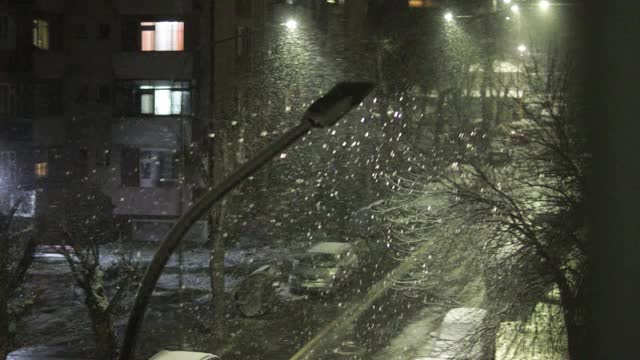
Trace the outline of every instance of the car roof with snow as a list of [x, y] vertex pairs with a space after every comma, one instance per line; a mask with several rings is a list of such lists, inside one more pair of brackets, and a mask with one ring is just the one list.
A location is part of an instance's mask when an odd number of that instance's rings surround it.
[[446, 315], [443, 321], [443, 324], [450, 323], [459, 323], [463, 322], [466, 323], [475, 322], [479, 322], [486, 316], [487, 312], [486, 310], [478, 308], [466, 307], [461, 307], [459, 308], [455, 308], [449, 311]]
[[212, 360], [219, 359], [221, 358], [213, 354], [199, 352], [183, 351], [170, 351], [164, 350], [153, 356], [150, 360]]
[[348, 243], [338, 242], [321, 242], [316, 244], [306, 251], [308, 253], [312, 253], [335, 254], [340, 254], [345, 252], [351, 249], [352, 245]]

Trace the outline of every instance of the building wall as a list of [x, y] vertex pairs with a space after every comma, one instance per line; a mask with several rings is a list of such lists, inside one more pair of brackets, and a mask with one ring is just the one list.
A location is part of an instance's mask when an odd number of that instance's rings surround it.
[[[241, 68], [238, 64], [246, 55], [238, 56], [238, 46], [244, 46], [237, 39], [240, 26], [257, 33], [264, 19], [265, 1], [252, 0], [249, 13], [237, 7], [235, 1], [167, 0], [110, 1], [92, 0], [36, 0], [29, 3], [20, 16], [12, 15], [10, 29], [16, 32], [14, 39], [0, 44], [0, 82], [18, 77], [31, 89], [21, 97], [32, 106], [28, 117], [32, 128], [24, 152], [32, 155], [24, 163], [32, 169], [35, 162], [49, 162], [48, 176], [35, 182], [36, 186], [53, 195], [40, 198], [55, 198], [54, 194], [75, 181], [88, 181], [99, 184], [105, 193], [111, 197], [116, 214], [127, 217], [170, 219], [183, 213], [191, 199], [191, 179], [184, 179], [184, 152], [188, 145], [203, 135], [202, 126], [210, 121], [227, 121], [234, 116], [237, 85], [235, 80]], [[185, 81], [191, 84], [191, 112], [186, 114], [165, 116], [123, 114], [116, 101], [122, 83], [144, 81]], [[166, 149], [175, 159], [175, 180], [157, 187], [132, 186], [123, 182], [123, 172], [142, 170], [128, 162], [129, 169], [124, 167], [123, 152], [132, 149]], [[140, 22], [184, 21], [184, 51], [140, 51]], [[45, 20], [48, 25], [48, 49], [41, 49], [31, 46], [33, 19]], [[15, 144], [0, 139], [0, 148], [16, 148]], [[212, 2], [215, 10], [213, 22], [206, 9]], [[212, 25], [216, 39], [210, 38]], [[0, 14], [8, 13], [8, 9], [0, 9]], [[213, 113], [225, 115], [214, 117]]]

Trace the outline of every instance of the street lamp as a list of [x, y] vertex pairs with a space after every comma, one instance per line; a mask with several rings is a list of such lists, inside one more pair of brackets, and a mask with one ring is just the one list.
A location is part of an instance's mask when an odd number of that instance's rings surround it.
[[283, 25], [287, 27], [287, 29], [291, 30], [295, 30], [297, 27], [298, 26], [298, 22], [294, 19], [288, 19]]
[[511, 3], [511, 0], [503, 0], [503, 3], [508, 5], [509, 4]]
[[445, 12], [444, 18], [447, 22], [451, 22], [453, 19], [453, 14], [451, 12], [447, 12], [446, 14]]
[[192, 225], [204, 215], [213, 205], [269, 161], [311, 130], [311, 128], [325, 128], [333, 125], [351, 110], [359, 105], [372, 90], [375, 84], [367, 82], [342, 82], [333, 87], [327, 94], [310, 105], [302, 117], [300, 124], [289, 130], [267, 147], [254, 158], [244, 164], [217, 186], [207, 192], [190, 208], [181, 216], [161, 243], [148, 266], [143, 278], [138, 288], [132, 309], [129, 316], [120, 353], [120, 360], [131, 360], [135, 358], [136, 346], [140, 329], [151, 295], [166, 264]]
[[513, 13], [518, 14], [519, 12], [519, 6], [517, 4], [513, 4], [515, 5], [512, 5], [510, 9]]
[[546, 0], [541, 0], [538, 4], [540, 8], [541, 9], [545, 11], [549, 9], [550, 5], [550, 2]]
[[527, 47], [523, 44], [519, 44], [521, 45], [518, 45], [517, 49], [520, 53], [521, 57], [527, 49]]

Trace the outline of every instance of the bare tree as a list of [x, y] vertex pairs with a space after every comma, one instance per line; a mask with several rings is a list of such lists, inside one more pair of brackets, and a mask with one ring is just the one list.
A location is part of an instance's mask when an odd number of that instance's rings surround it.
[[[512, 99], [521, 109], [525, 119], [507, 125], [501, 135], [497, 128], [488, 153], [499, 150], [511, 157], [506, 163], [498, 164], [477, 147], [482, 134], [476, 131], [461, 132], [455, 142], [443, 142], [430, 155], [440, 156], [428, 166], [417, 164], [422, 171], [394, 178], [392, 188], [396, 195], [383, 211], [394, 225], [391, 240], [398, 255], [408, 254], [420, 244], [430, 241], [433, 247], [409, 278], [399, 284], [411, 290], [421, 287], [435, 295], [449, 295], [458, 300], [468, 301], [471, 294], [460, 296], [471, 286], [477, 285], [476, 295], [483, 292], [484, 304], [494, 315], [494, 332], [501, 319], [531, 315], [536, 303], [548, 301], [547, 294], [557, 287], [565, 326], [570, 357], [574, 359], [585, 358], [581, 353], [586, 327], [585, 281], [589, 266], [590, 252], [586, 237], [588, 231], [584, 207], [589, 159], [579, 121], [579, 97], [575, 97], [571, 65], [558, 62], [556, 57], [551, 57], [544, 67], [533, 59], [522, 75], [530, 94], [524, 101]], [[428, 155], [418, 154], [415, 159], [426, 159]]]
[[[132, 282], [139, 273], [137, 266], [123, 253], [115, 264], [110, 264], [114, 269], [107, 269], [100, 262], [99, 245], [115, 240], [118, 235], [112, 214], [113, 209], [109, 198], [94, 187], [77, 185], [73, 191], [65, 192], [59, 208], [63, 211], [57, 228], [64, 245], [59, 250], [64, 256], [76, 283], [82, 292], [91, 322], [96, 344], [95, 355], [98, 360], [113, 360], [118, 358], [118, 342], [114, 325], [114, 321], [122, 301], [132, 287]], [[108, 279], [107, 270], [114, 270], [108, 272], [115, 274], [114, 279]]]
[[[10, 328], [11, 316], [9, 306], [9, 302], [15, 295], [16, 291], [22, 283], [25, 276], [31, 264], [36, 245], [36, 239], [31, 233], [32, 228], [28, 224], [23, 226], [17, 225], [15, 219], [20, 206], [20, 200], [15, 205], [11, 207], [7, 213], [0, 212], [0, 356], [6, 356], [11, 349], [11, 333]], [[26, 244], [22, 245], [25, 235], [27, 238]]]

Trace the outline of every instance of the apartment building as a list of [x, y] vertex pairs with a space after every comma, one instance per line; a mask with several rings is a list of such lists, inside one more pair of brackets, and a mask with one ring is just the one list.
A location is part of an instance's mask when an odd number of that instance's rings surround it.
[[[35, 206], [30, 213], [51, 211], [61, 193], [77, 184], [93, 184], [111, 198], [115, 215], [126, 225], [134, 239], [157, 240], [193, 200], [193, 187], [185, 165], [185, 151], [204, 134], [203, 130], [224, 104], [230, 103], [238, 90], [234, 81], [252, 51], [250, 34], [259, 33], [266, 8], [264, 0], [112, 0], [22, 0], [4, 2], [0, 10], [0, 51], [4, 54], [0, 71], [0, 115], [4, 129], [0, 144], [0, 177], [6, 185], [5, 208], [15, 198], [18, 190], [27, 191]], [[193, 236], [205, 235], [205, 231], [201, 226]], [[226, 113], [232, 117], [233, 105]]]

